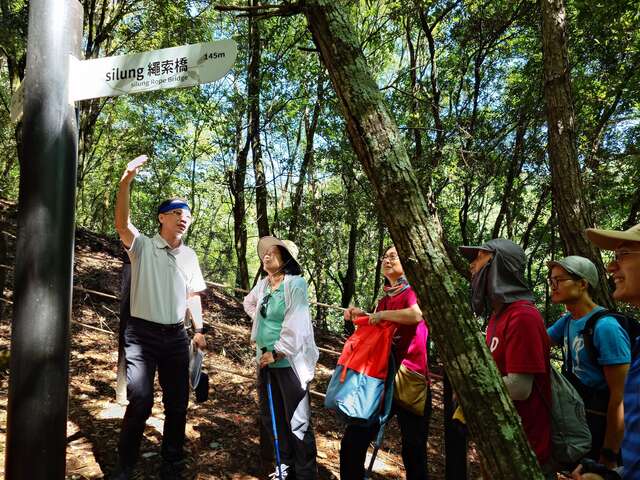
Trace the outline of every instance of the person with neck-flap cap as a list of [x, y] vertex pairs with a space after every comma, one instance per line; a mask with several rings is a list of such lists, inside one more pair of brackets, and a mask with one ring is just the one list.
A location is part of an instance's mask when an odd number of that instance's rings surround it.
[[556, 478], [550, 466], [551, 454], [551, 423], [549, 407], [551, 403], [550, 372], [550, 346], [543, 319], [533, 302], [533, 294], [524, 279], [526, 259], [523, 249], [512, 241], [505, 239], [494, 239], [480, 246], [463, 246], [458, 249], [470, 261], [471, 285], [471, 302], [474, 313], [480, 316], [489, 315], [486, 342], [502, 376], [510, 396], [521, 418], [524, 430], [531, 446], [548, 478]]

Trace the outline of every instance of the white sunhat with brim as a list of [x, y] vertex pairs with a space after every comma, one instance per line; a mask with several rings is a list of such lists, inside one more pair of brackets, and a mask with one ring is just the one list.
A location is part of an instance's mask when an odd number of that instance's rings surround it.
[[258, 241], [257, 250], [260, 260], [262, 261], [267, 251], [273, 246], [279, 246], [285, 249], [291, 256], [295, 262], [299, 265], [298, 258], [299, 250], [295, 243], [289, 240], [281, 240], [276, 237], [272, 236], [264, 236]]
[[624, 231], [608, 230], [590, 228], [586, 229], [586, 234], [590, 241], [600, 248], [606, 250], [614, 250], [620, 246], [620, 244], [626, 241], [636, 242], [640, 242], [640, 223]]

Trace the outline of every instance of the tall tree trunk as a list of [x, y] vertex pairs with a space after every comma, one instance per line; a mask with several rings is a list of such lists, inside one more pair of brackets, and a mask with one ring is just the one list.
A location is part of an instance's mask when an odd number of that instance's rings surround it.
[[431, 154], [431, 165], [432, 169], [437, 168], [441, 160], [445, 144], [444, 129], [440, 113], [440, 107], [441, 93], [438, 78], [438, 72], [436, 56], [435, 43], [433, 32], [438, 24], [454, 7], [457, 4], [453, 1], [439, 16], [431, 25], [429, 25], [426, 8], [422, 6], [422, 1], [414, 0], [414, 3], [419, 15], [420, 24], [428, 42], [430, 73], [429, 71], [430, 78], [431, 94], [430, 105], [434, 123], [435, 135], [435, 144]]
[[592, 223], [584, 195], [577, 155], [575, 125], [568, 56], [568, 33], [565, 8], [562, 0], [541, 0], [542, 18], [542, 38], [544, 73], [544, 92], [548, 129], [548, 151], [551, 170], [553, 207], [558, 216], [558, 226], [564, 254], [585, 256], [593, 261], [601, 274], [598, 302], [608, 307], [614, 307], [606, 280], [603, 263], [596, 247], [588, 241], [584, 232]]
[[245, 215], [246, 206], [245, 199], [245, 182], [249, 144], [248, 137], [243, 147], [240, 146], [241, 140], [241, 117], [238, 117], [238, 123], [236, 126], [236, 147], [237, 151], [236, 164], [233, 171], [228, 172], [228, 181], [229, 187], [232, 197], [232, 204], [234, 223], [234, 244], [236, 256], [236, 286], [245, 290], [249, 289], [249, 276], [246, 256], [247, 246], [247, 231]]
[[[3, 58], [6, 63], [9, 86], [9, 94], [13, 95], [19, 86], [19, 83], [24, 79], [26, 64], [26, 48], [28, 8], [28, 4], [24, 4], [19, 11], [13, 11], [16, 6], [15, 2], [10, 2], [6, 0], [0, 1], [0, 24], [13, 26], [10, 33], [3, 34], [2, 44], [0, 48]], [[16, 158], [19, 164], [22, 164], [22, 119], [14, 126], [14, 139], [16, 143], [16, 156], [9, 154], [5, 154], [5, 164], [0, 178], [4, 179], [8, 178], [9, 173], [14, 166]], [[25, 23], [16, 23], [16, 18], [21, 18], [25, 19]]]
[[[325, 244], [322, 242], [323, 228], [320, 222], [314, 222], [313, 229], [314, 237], [311, 241], [314, 245], [315, 254], [313, 258], [313, 266], [316, 301], [324, 303], [328, 303], [326, 299], [327, 292], [326, 275], [326, 266], [325, 264], [327, 257], [324, 253]], [[312, 218], [320, 218], [321, 212], [321, 196], [316, 194], [318, 186], [315, 175], [311, 175], [312, 181], [311, 185], [312, 197], [312, 202], [311, 206]], [[315, 318], [316, 326], [322, 329], [326, 327], [326, 308], [317, 307]]]
[[414, 47], [413, 40], [413, 17], [408, 15], [405, 21], [405, 28], [406, 40], [409, 53], [409, 63], [410, 89], [412, 97], [410, 101], [409, 110], [411, 120], [409, 123], [414, 123], [413, 128], [410, 127], [410, 131], [413, 138], [414, 149], [412, 163], [416, 169], [421, 168], [423, 157], [423, 152], [420, 113], [420, 103], [418, 96], [420, 89], [420, 85], [418, 81], [417, 67], [418, 63], [418, 50], [419, 44]]
[[[356, 208], [351, 206], [348, 213], [350, 229], [349, 230], [349, 236], [347, 260], [347, 268], [345, 273], [338, 272], [338, 276], [341, 284], [341, 306], [346, 309], [352, 302], [353, 297], [355, 293], [356, 275], [356, 260], [358, 236], [358, 225]], [[345, 334], [350, 335], [354, 330], [354, 326], [353, 322], [344, 320], [343, 330]], [[352, 189], [352, 182], [345, 182], [345, 186], [348, 192]]]
[[512, 160], [509, 161], [508, 171], [502, 197], [500, 210], [494, 224], [491, 237], [498, 238], [502, 228], [502, 224], [509, 211], [515, 180], [520, 174], [524, 163], [523, 159], [524, 143], [527, 126], [527, 120], [524, 111], [521, 111], [519, 115]]
[[[249, 39], [250, 57], [248, 86], [249, 108], [249, 135], [251, 146], [253, 167], [255, 179], [257, 223], [259, 238], [270, 234], [267, 203], [268, 199], [268, 193], [262, 155], [260, 132], [260, 106], [261, 72], [260, 68], [261, 58], [261, 43], [259, 21], [252, 15], [249, 20]], [[258, 0], [250, 0], [250, 5], [255, 7], [259, 4]]]
[[[8, 265], [7, 256], [8, 251], [7, 244], [8, 246], [7, 236], [6, 232], [0, 231], [0, 265]], [[4, 306], [3, 298], [4, 300], [4, 290], [6, 279], [7, 274], [7, 270], [0, 266], [0, 322], [3, 318]], [[3, 223], [0, 221], [0, 226], [4, 227]]]
[[298, 237], [299, 218], [304, 186], [306, 182], [309, 169], [312, 167], [314, 156], [314, 140], [324, 96], [324, 77], [323, 72], [319, 72], [317, 81], [316, 100], [310, 122], [307, 114], [305, 114], [304, 124], [305, 132], [305, 150], [297, 184], [296, 185], [292, 201], [291, 214], [291, 219], [289, 227], [289, 239], [295, 242]]
[[631, 200], [631, 204], [628, 216], [622, 226], [625, 230], [630, 228], [637, 224], [639, 220], [640, 208], [640, 186], [635, 191]]
[[450, 378], [468, 417], [468, 424], [479, 448], [485, 465], [495, 480], [511, 480], [515, 478], [538, 479], [543, 478], [499, 373], [485, 343], [479, 334], [466, 300], [462, 296], [459, 278], [452, 274], [453, 268], [441, 240], [442, 229], [436, 214], [430, 213], [414, 173], [401, 136], [370, 73], [363, 52], [359, 49], [356, 35], [345, 11], [349, 3], [345, 0], [306, 0], [302, 6], [308, 25], [326, 66], [344, 114], [351, 143], [374, 189], [377, 205], [399, 252], [406, 272], [419, 297]]
[[347, 271], [343, 274], [339, 273], [340, 278], [342, 285], [342, 289], [341, 306], [345, 308], [348, 307], [352, 300], [355, 293], [356, 271], [356, 258], [358, 234], [358, 229], [357, 220], [354, 219], [350, 224], [348, 256], [347, 263]]
[[378, 217], [378, 243], [376, 265], [374, 280], [373, 294], [371, 299], [369, 311], [374, 311], [377, 301], [378, 295], [382, 282], [381, 278], [382, 274], [382, 263], [380, 259], [384, 253], [385, 227], [384, 223], [380, 217]]
[[521, 244], [523, 249], [527, 250], [529, 246], [533, 232], [534, 227], [539, 224], [539, 219], [545, 207], [548, 202], [548, 197], [550, 193], [551, 187], [550, 185], [545, 185], [541, 190], [539, 194], [539, 199], [533, 216], [527, 225], [525, 232], [522, 237]]

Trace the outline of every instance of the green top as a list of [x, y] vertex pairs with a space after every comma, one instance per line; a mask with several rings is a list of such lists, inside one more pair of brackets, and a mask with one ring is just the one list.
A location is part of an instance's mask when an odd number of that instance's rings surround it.
[[[284, 296], [284, 282], [282, 282], [276, 290], [272, 291], [267, 287], [265, 291], [265, 297], [259, 302], [258, 309], [258, 321], [259, 321], [256, 339], [257, 348], [260, 353], [263, 347], [268, 351], [272, 351], [275, 343], [279, 338], [283, 323], [286, 306]], [[272, 368], [282, 368], [291, 366], [286, 357], [269, 365]], [[266, 305], [266, 316], [262, 317], [261, 305], [268, 296], [268, 302]]]

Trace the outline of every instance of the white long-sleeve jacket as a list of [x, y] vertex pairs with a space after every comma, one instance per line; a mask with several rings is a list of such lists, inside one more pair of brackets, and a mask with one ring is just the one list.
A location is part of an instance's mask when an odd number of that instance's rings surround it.
[[[298, 275], [285, 275], [284, 284], [285, 314], [280, 337], [274, 345], [276, 351], [285, 355], [295, 373], [300, 381], [302, 389], [306, 389], [307, 385], [314, 377], [316, 364], [319, 354], [315, 341], [309, 306], [306, 280]], [[267, 276], [259, 281], [243, 301], [244, 310], [253, 319], [251, 335], [251, 340], [255, 341], [258, 329], [258, 322], [257, 307], [261, 302], [264, 296], [267, 283]]]

